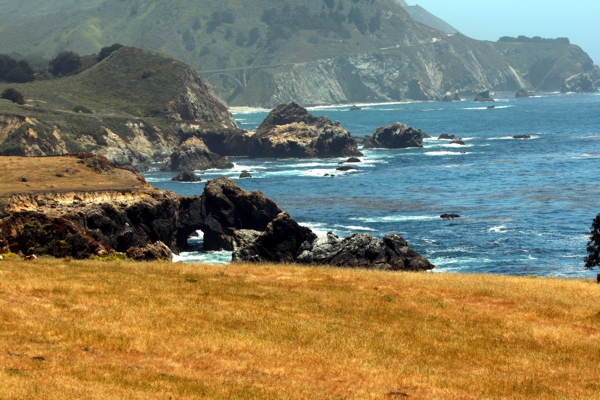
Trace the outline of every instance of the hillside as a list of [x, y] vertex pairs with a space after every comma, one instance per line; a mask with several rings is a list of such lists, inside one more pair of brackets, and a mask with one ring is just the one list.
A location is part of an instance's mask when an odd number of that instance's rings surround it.
[[447, 34], [454, 34], [458, 33], [458, 30], [452, 26], [441, 19], [432, 14], [425, 9], [418, 5], [412, 6], [405, 6], [405, 9], [414, 20], [422, 24], [443, 32]]
[[[232, 0], [225, 2], [106, 0], [96, 6], [55, 13], [42, 7], [39, 15], [17, 20], [0, 21], [3, 39], [0, 43], [0, 53], [19, 53], [50, 58], [66, 48], [84, 54], [96, 52], [102, 47], [117, 42], [166, 54], [184, 62], [199, 71], [209, 71], [202, 76], [218, 86], [223, 99], [232, 105], [248, 105], [272, 107], [291, 100], [306, 104], [404, 100], [408, 99], [429, 100], [439, 98], [449, 91], [459, 91], [468, 95], [486, 88], [494, 90], [516, 90], [521, 88], [543, 90], [560, 90], [565, 78], [585, 71], [591, 60], [578, 46], [546, 45], [519, 50], [463, 37], [451, 37], [442, 32], [416, 22], [397, 0], [304, 0], [300, 1]], [[54, 12], [60, 2], [56, 0]]]
[[372, 272], [358, 270], [234, 264], [226, 266], [55, 260], [45, 259], [34, 262], [6, 259], [0, 261], [0, 398], [176, 399], [396, 399], [479, 399], [484, 398], [597, 399], [600, 391], [597, 379], [599, 343], [597, 339], [600, 286], [590, 281], [440, 274]]
[[169, 57], [148, 51], [125, 46], [91, 68], [77, 75], [56, 79], [44, 80], [23, 84], [0, 84], [0, 92], [9, 87], [15, 88], [24, 95], [27, 104], [20, 106], [5, 100], [0, 100], [0, 154], [27, 156], [60, 155], [72, 152], [92, 152], [103, 155], [119, 165], [141, 168], [148, 162], [162, 162], [180, 142], [178, 135], [179, 123], [218, 130], [236, 128], [235, 120], [225, 107], [210, 95], [208, 89], [195, 72], [184, 64]]

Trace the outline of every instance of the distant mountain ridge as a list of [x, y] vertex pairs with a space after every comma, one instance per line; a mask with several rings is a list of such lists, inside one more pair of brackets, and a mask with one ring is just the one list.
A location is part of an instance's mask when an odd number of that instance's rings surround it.
[[[230, 0], [226, 2], [200, 2], [188, 0], [89, 0], [67, 12], [63, 11], [73, 0], [29, 0], [19, 18], [0, 21], [0, 53], [32, 54], [49, 58], [66, 49], [89, 54], [115, 42], [166, 54], [184, 62], [198, 71], [214, 71], [201, 76], [218, 87], [222, 98], [232, 105], [271, 107], [289, 101], [310, 104], [404, 100], [429, 100], [440, 98], [448, 91], [459, 91], [466, 94], [485, 89], [498, 90], [560, 90], [566, 78], [579, 73], [590, 71], [593, 66], [591, 59], [578, 46], [555, 43], [495, 43], [473, 40], [459, 34], [451, 36], [415, 21], [408, 13], [412, 6], [403, 7], [397, 0]], [[0, 14], [6, 10], [16, 11], [13, 3], [0, 0]]]
[[437, 17], [418, 5], [410, 6], [406, 5], [406, 2], [403, 1], [404, 7], [412, 18], [416, 21], [422, 24], [438, 30], [443, 32], [447, 34], [455, 34], [459, 32], [458, 30], [443, 20]]

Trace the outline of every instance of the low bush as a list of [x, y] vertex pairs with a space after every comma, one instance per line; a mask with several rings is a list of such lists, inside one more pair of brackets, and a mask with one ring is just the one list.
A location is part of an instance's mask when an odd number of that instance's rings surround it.
[[9, 88], [4, 91], [0, 97], [3, 99], [9, 100], [17, 104], [21, 105], [25, 104], [25, 101], [22, 94], [15, 89], [13, 88]]

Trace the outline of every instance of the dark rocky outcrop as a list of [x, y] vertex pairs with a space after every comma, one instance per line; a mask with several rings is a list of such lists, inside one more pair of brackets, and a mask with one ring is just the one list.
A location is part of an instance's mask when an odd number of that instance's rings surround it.
[[70, 257], [78, 259], [84, 259], [94, 255], [107, 253], [109, 247], [93, 238], [83, 229], [70, 221], [63, 218], [50, 216], [35, 212], [26, 211], [13, 213], [0, 221], [0, 248], [4, 252], [9, 252], [28, 254], [48, 255], [56, 257]]
[[512, 137], [515, 139], [531, 139], [531, 136], [529, 135], [516, 135]]
[[171, 156], [163, 162], [162, 171], [188, 171], [214, 169], [228, 169], [233, 168], [233, 164], [228, 161], [223, 157], [209, 150], [209, 149], [202, 140], [195, 137], [191, 137], [174, 150]]
[[565, 80], [565, 83], [561, 90], [562, 93], [589, 93], [598, 92], [598, 88], [588, 73], [581, 73], [572, 76]]
[[444, 214], [439, 217], [442, 219], [447, 219], [451, 220], [452, 219], [456, 219], [460, 218], [460, 215], [456, 214]]
[[424, 138], [428, 138], [431, 137], [419, 129], [415, 129], [404, 124], [398, 122], [393, 124], [376, 129], [372, 134], [365, 139], [364, 148], [381, 148], [396, 149], [414, 147], [423, 147], [422, 142]]
[[356, 111], [361, 110], [361, 107], [359, 107], [355, 105], [353, 105], [350, 109], [350, 111]]
[[245, 171], [242, 171], [239, 178], [241, 179], [244, 178], [252, 178], [251, 174], [250, 173], [250, 172], [243, 170]]
[[128, 249], [126, 253], [129, 258], [138, 261], [157, 261], [155, 260], [171, 261], [173, 257], [173, 254], [169, 247], [159, 241], [153, 244], [150, 244], [142, 248], [138, 247], [132, 247]]
[[248, 229], [260, 231], [264, 231], [268, 225], [281, 211], [273, 201], [267, 198], [260, 192], [251, 192], [243, 190], [236, 185], [234, 181], [227, 178], [218, 178], [207, 182], [200, 207], [194, 209], [193, 213], [198, 215], [190, 219], [199, 222], [189, 228], [188, 236], [195, 230], [201, 229], [204, 233], [204, 249], [209, 250], [233, 250], [233, 236], [235, 231], [241, 229]]
[[361, 163], [361, 160], [360, 159], [355, 157], [353, 157], [349, 158], [349, 159], [344, 162], [346, 163]]
[[450, 144], [462, 145], [463, 147], [465, 144], [465, 142], [461, 139], [455, 139], [451, 141]]
[[310, 265], [326, 265], [350, 268], [363, 268], [393, 270], [426, 270], [434, 268], [426, 259], [408, 247], [407, 243], [397, 235], [388, 235], [381, 240], [367, 234], [353, 234], [341, 240], [330, 232], [327, 236], [318, 238], [308, 228], [300, 226], [285, 213], [281, 213], [268, 227], [265, 232], [247, 231], [237, 231], [235, 235], [235, 247], [232, 260], [239, 262], [271, 262], [278, 263], [283, 262]]
[[456, 139], [456, 137], [455, 135], [451, 135], [444, 133], [442, 133], [438, 138], [438, 140], [452, 140]]
[[492, 102], [496, 101], [494, 99], [490, 97], [490, 93], [489, 90], [487, 90], [477, 94], [474, 100], [476, 102]]
[[525, 98], [534, 97], [535, 95], [531, 92], [528, 91], [524, 89], [521, 89], [516, 93], [515, 98]]
[[232, 260], [239, 262], [258, 262], [291, 263], [295, 262], [301, 251], [317, 239], [316, 235], [308, 228], [300, 226], [286, 213], [281, 213], [272, 221], [267, 226], [264, 232], [260, 232], [251, 230], [240, 230], [235, 233], [235, 245]]
[[203, 179], [200, 178], [194, 173], [190, 171], [184, 171], [177, 175], [171, 179], [172, 181], [181, 182], [199, 182]]
[[275, 108], [257, 129], [256, 133], [248, 139], [248, 156], [256, 158], [324, 158], [358, 156], [363, 156], [358, 150], [356, 141], [351, 137], [350, 133], [341, 126], [339, 122], [333, 122], [326, 117], [315, 117], [304, 108], [293, 102], [289, 102]]

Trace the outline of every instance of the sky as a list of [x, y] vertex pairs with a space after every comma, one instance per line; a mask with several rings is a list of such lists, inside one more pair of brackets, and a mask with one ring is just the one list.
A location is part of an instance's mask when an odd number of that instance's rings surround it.
[[600, 64], [600, 0], [444, 0], [406, 0], [409, 5], [419, 5], [431, 13], [447, 22], [463, 34], [474, 39], [496, 41], [502, 36], [540, 36], [545, 38], [568, 37], [572, 43], [580, 46], [589, 54], [596, 64]]

